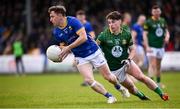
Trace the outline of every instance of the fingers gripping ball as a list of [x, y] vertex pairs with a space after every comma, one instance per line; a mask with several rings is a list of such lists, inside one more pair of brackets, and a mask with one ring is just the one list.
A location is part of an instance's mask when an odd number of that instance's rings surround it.
[[49, 60], [53, 61], [54, 62], [61, 62], [62, 60], [62, 58], [61, 60], [59, 56], [61, 52], [62, 51], [60, 47], [56, 45], [52, 45], [48, 47], [46, 53], [47, 56]]

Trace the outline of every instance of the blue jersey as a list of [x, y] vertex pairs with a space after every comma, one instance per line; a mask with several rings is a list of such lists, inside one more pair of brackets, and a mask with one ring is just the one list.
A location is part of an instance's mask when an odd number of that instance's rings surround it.
[[132, 28], [132, 30], [136, 31], [137, 35], [136, 38], [136, 42], [134, 42], [138, 45], [143, 46], [143, 42], [142, 44], [143, 40], [143, 27], [137, 24], [134, 24]]
[[[82, 30], [83, 26], [80, 22], [80, 21], [75, 18], [76, 17], [67, 16], [67, 23], [66, 27], [62, 29], [58, 27], [54, 28], [53, 31], [53, 35], [55, 38], [59, 43], [63, 42], [68, 45], [69, 45], [75, 41], [79, 36], [75, 33], [78, 32], [81, 28]], [[87, 35], [87, 40], [83, 43], [80, 45], [76, 47], [71, 50], [75, 56], [76, 57], [81, 57], [83, 58], [88, 56], [96, 52], [98, 48], [97, 44], [92, 40], [88, 34]]]
[[87, 22], [83, 24], [85, 28], [85, 29], [88, 34], [93, 31], [93, 30], [92, 26], [90, 22], [86, 21]]

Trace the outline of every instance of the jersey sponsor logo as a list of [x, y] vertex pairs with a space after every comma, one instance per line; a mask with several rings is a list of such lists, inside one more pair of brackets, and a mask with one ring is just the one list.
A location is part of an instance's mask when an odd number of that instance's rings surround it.
[[158, 37], [161, 37], [163, 34], [163, 29], [159, 27], [158, 27], [155, 32]]
[[108, 45], [109, 44], [112, 44], [114, 42], [111, 40], [107, 40]]
[[123, 50], [121, 46], [114, 46], [111, 51], [112, 55], [117, 58], [121, 56], [123, 51]]

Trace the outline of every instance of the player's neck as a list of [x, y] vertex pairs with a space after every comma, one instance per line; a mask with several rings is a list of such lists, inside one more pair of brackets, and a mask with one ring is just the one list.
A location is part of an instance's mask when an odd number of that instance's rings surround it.
[[67, 26], [67, 17], [64, 17], [64, 21], [62, 25], [59, 25], [59, 28], [63, 29], [64, 28]]
[[117, 31], [113, 32], [114, 35], [117, 35], [121, 33], [122, 31], [121, 26], [118, 30], [117, 28]]
[[155, 20], [159, 20], [161, 18], [159, 17], [152, 16], [152, 19]]
[[85, 20], [80, 21], [84, 24], [88, 21]]

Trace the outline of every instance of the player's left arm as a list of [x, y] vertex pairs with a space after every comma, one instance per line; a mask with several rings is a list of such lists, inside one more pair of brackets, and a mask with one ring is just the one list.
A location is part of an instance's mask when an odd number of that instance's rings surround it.
[[91, 35], [92, 39], [95, 39], [95, 33], [96, 32], [92, 31], [88, 33]]
[[136, 48], [133, 42], [132, 36], [130, 34], [129, 44], [128, 42], [129, 50], [129, 54], [128, 59], [133, 59], [133, 58], [135, 55], [135, 48]]
[[169, 42], [170, 36], [170, 34], [167, 28], [165, 31], [165, 39], [164, 40], [165, 44], [168, 44]]
[[135, 55], [135, 51], [136, 53], [135, 49], [135, 45], [134, 44], [130, 46], [129, 47], [129, 52], [130, 50], [128, 59], [133, 59]]
[[168, 30], [168, 26], [166, 21], [165, 20], [164, 18], [165, 26], [165, 36], [164, 43], [167, 44], [169, 43], [170, 35], [169, 31]]

